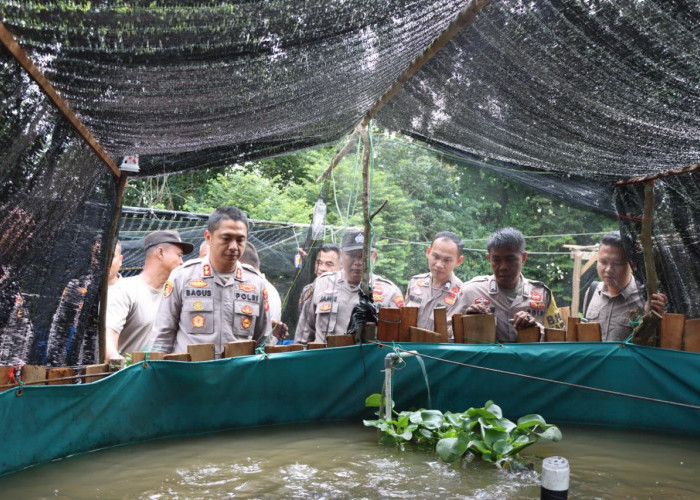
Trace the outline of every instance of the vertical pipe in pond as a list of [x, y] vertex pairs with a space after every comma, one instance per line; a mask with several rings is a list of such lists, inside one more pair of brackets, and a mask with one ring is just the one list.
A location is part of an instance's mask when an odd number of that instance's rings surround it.
[[543, 459], [542, 467], [541, 490], [540, 500], [562, 500], [568, 498], [569, 480], [570, 470], [568, 460], [563, 457], [554, 456]]

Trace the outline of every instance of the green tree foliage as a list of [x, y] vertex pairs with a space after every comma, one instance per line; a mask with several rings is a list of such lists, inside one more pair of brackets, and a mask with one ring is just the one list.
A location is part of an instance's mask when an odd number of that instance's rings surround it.
[[[434, 234], [439, 231], [450, 230], [461, 236], [465, 243], [465, 259], [456, 274], [464, 280], [492, 272], [484, 254], [487, 235], [499, 227], [512, 226], [521, 230], [527, 238], [527, 250], [531, 253], [523, 270], [526, 277], [543, 281], [552, 289], [559, 305], [570, 303], [572, 261], [562, 244], [590, 245], [598, 241], [599, 233], [615, 228], [614, 220], [598, 214], [574, 208], [473, 164], [469, 164], [404, 137], [379, 133], [374, 136], [374, 157], [372, 176], [371, 211], [375, 210], [386, 200], [386, 205], [373, 220], [373, 227], [378, 237], [379, 257], [374, 271], [390, 279], [404, 289], [412, 275], [427, 271], [425, 252]], [[337, 227], [362, 226], [362, 201], [361, 156], [358, 151], [352, 152], [339, 163], [323, 189], [315, 180], [330, 162], [337, 150], [330, 148], [320, 148], [206, 172], [195, 172], [161, 178], [132, 180], [126, 194], [126, 204], [206, 213], [223, 204], [233, 204], [245, 210], [251, 218], [309, 224], [317, 197], [323, 192], [327, 207], [327, 225]], [[339, 231], [331, 231], [335, 238], [339, 242]]]

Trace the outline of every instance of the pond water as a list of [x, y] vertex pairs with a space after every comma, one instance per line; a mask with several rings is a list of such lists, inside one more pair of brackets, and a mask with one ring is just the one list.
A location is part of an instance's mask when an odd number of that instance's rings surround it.
[[541, 442], [524, 451], [523, 456], [535, 464], [534, 471], [507, 473], [482, 462], [447, 464], [428, 452], [395, 450], [378, 444], [376, 430], [354, 423], [249, 429], [202, 436], [163, 440], [99, 451], [54, 462], [0, 478], [0, 498], [141, 498], [145, 499], [198, 498], [313, 498], [317, 499], [398, 498], [477, 498], [481, 499], [540, 498], [539, 475], [543, 458], [554, 455], [568, 457], [571, 468], [570, 498], [696, 498], [700, 496], [700, 439], [597, 428], [565, 427], [563, 440], [559, 443]]

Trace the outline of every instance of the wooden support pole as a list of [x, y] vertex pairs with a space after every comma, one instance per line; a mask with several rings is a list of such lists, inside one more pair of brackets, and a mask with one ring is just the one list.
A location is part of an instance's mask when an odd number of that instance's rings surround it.
[[394, 308], [386, 308], [384, 307], [379, 309], [379, 320], [377, 332], [377, 339], [382, 342], [387, 342], [398, 341], [401, 322], [401, 313], [400, 309]]
[[189, 344], [187, 347], [188, 352], [190, 355], [191, 361], [195, 362], [202, 361], [209, 361], [215, 359], [215, 345], [212, 343], [205, 343], [201, 344]]
[[571, 316], [567, 319], [566, 326], [566, 341], [571, 342], [577, 341], [577, 325], [581, 323], [581, 318]]
[[327, 177], [338, 164], [350, 151], [350, 150], [356, 146], [358, 140], [359, 134], [357, 126], [348, 139], [348, 141], [338, 154], [334, 157], [329, 165], [320, 176], [316, 179], [316, 183], [319, 183], [325, 180]]
[[115, 178], [119, 178], [121, 174], [120, 170], [96, 139], [77, 116], [67, 103], [56, 91], [42, 72], [37, 68], [24, 51], [15, 40], [11, 33], [1, 21], [0, 24], [0, 43], [5, 46], [7, 50], [37, 84], [59, 111], [68, 121], [81, 137], [107, 167]]
[[44, 381], [46, 380], [46, 370], [47, 370], [45, 366], [29, 365], [24, 365], [21, 369], [21, 378], [24, 383], [38, 385], [44, 385]]
[[100, 379], [104, 378], [109, 375], [109, 365], [105, 363], [101, 364], [91, 365], [85, 366], [85, 372], [84, 383], [89, 383], [94, 382]]
[[545, 332], [544, 341], [547, 342], [566, 342], [566, 329], [555, 329], [545, 328]]
[[452, 325], [453, 329], [454, 343], [464, 343], [463, 327], [462, 318], [462, 314], [457, 313], [452, 316]]
[[580, 287], [582, 263], [582, 252], [577, 250], [573, 252], [574, 264], [573, 270], [572, 297], [570, 309], [570, 315], [577, 316], [579, 311], [580, 295]]
[[230, 342], [224, 345], [224, 350], [223, 357], [226, 358], [244, 356], [253, 355], [255, 351], [256, 342], [253, 340], [238, 340], [236, 341]]
[[363, 126], [360, 131], [363, 145], [362, 175], [363, 183], [363, 192], [362, 196], [363, 216], [364, 223], [363, 228], [364, 237], [362, 253], [363, 270], [362, 271], [362, 281], [360, 285], [364, 293], [370, 295], [371, 279], [371, 245], [372, 241], [369, 200], [370, 194], [370, 176], [371, 148], [367, 126]]
[[700, 353], [700, 318], [695, 318], [693, 319], [686, 319], [684, 331], [684, 350], [694, 352]]
[[337, 335], [328, 335], [326, 339], [328, 347], [338, 347], [353, 346], [355, 343], [355, 336], [351, 334], [339, 334]]
[[654, 195], [654, 188], [653, 183], [647, 183], [644, 187], [644, 201], [641, 240], [643, 251], [646, 274], [646, 280], [647, 300], [650, 300], [651, 295], [658, 293], [658, 280], [654, 261], [652, 233], [653, 225]]

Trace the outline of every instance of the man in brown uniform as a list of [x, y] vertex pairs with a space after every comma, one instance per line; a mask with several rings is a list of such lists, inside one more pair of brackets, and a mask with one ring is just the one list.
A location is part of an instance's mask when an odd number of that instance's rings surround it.
[[[340, 247], [332, 243], [326, 243], [319, 248], [316, 255], [315, 266], [315, 277], [317, 278], [323, 274], [329, 272], [333, 272], [340, 269]], [[308, 309], [311, 305], [312, 301], [310, 300], [313, 294], [315, 281], [306, 285], [301, 292], [299, 299], [299, 312], [301, 316], [309, 313], [304, 309]], [[310, 332], [304, 332], [297, 326], [296, 335], [298, 339], [310, 337]], [[306, 326], [309, 326], [307, 321]]]
[[651, 295], [650, 301], [645, 302], [640, 289], [632, 273], [632, 268], [627, 258], [623, 244], [622, 237], [618, 230], [605, 234], [601, 240], [597, 262], [597, 271], [601, 281], [593, 291], [589, 289], [586, 293], [583, 304], [588, 304], [584, 311], [586, 320], [601, 323], [602, 341], [624, 341], [632, 333], [633, 327], [631, 322], [633, 318], [639, 319], [644, 311], [648, 312], [651, 308], [661, 315], [665, 311], [667, 300], [666, 295], [659, 293]]
[[521, 232], [513, 228], [502, 228], [491, 234], [487, 240], [487, 256], [494, 274], [490, 276], [479, 276], [462, 285], [459, 310], [469, 314], [494, 313], [497, 321], [496, 342], [517, 342], [517, 329], [538, 325], [550, 328], [564, 328], [553, 294], [543, 283], [525, 278], [521, 272], [527, 257], [524, 237]]
[[[354, 306], [359, 303], [359, 295], [358, 291], [363, 269], [362, 260], [363, 233], [358, 230], [349, 230], [343, 237], [341, 249], [341, 271], [325, 273], [315, 280], [312, 295], [306, 300], [311, 301], [307, 307], [303, 305], [297, 328], [296, 342], [304, 344], [312, 341], [325, 342], [328, 335], [345, 334], [349, 324]], [[400, 307], [404, 305], [402, 293], [392, 282], [377, 275], [372, 275], [373, 301], [380, 307]], [[376, 248], [372, 245], [371, 254], [372, 264], [377, 256]]]
[[457, 300], [463, 283], [454, 273], [454, 269], [460, 265], [465, 257], [462, 255], [463, 247], [462, 239], [454, 233], [448, 231], [444, 231], [436, 234], [430, 246], [426, 252], [430, 272], [416, 275], [412, 277], [408, 285], [405, 297], [407, 301], [406, 305], [419, 307], [418, 314], [417, 326], [429, 330], [434, 330], [434, 309], [438, 307], [446, 308], [450, 338], [452, 338], [451, 316], [457, 312], [458, 305]]
[[221, 356], [225, 344], [232, 341], [254, 339], [258, 345], [265, 343], [270, 331], [269, 306], [266, 300], [264, 280], [255, 272], [241, 265], [239, 258], [245, 250], [248, 232], [248, 218], [242, 211], [234, 207], [220, 207], [211, 214], [204, 235], [210, 246], [209, 254], [201, 259], [193, 259], [173, 271], [164, 288], [164, 294], [157, 313], [152, 332], [152, 343], [155, 349], [164, 352], [186, 352], [188, 344], [214, 343], [217, 357]]

